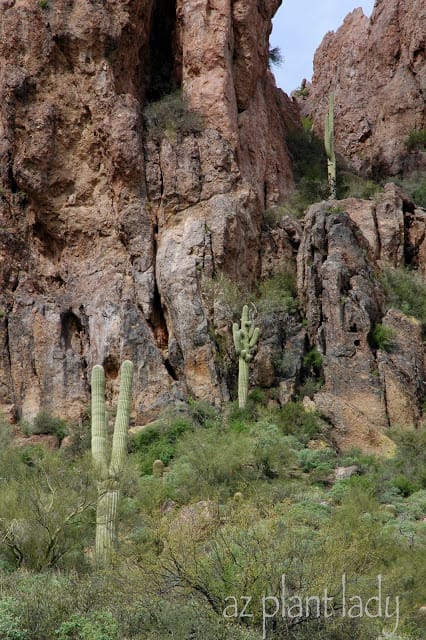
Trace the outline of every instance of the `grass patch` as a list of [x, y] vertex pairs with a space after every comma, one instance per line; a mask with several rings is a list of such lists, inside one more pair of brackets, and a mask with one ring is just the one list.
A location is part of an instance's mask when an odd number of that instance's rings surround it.
[[413, 316], [421, 322], [423, 326], [426, 326], [426, 286], [421, 275], [416, 272], [403, 267], [395, 269], [385, 268], [382, 274], [381, 281], [385, 292], [387, 308], [395, 308], [400, 310], [407, 315]]
[[410, 131], [406, 141], [406, 145], [409, 150], [426, 150], [426, 129], [419, 130], [412, 130]]
[[395, 332], [392, 328], [382, 324], [376, 324], [371, 334], [371, 346], [376, 349], [379, 349], [386, 352], [391, 352], [393, 347], [395, 336]]
[[199, 133], [203, 131], [205, 127], [203, 118], [201, 114], [189, 108], [182, 91], [176, 91], [165, 96], [159, 100], [148, 105], [144, 110], [144, 116], [145, 124], [149, 134], [154, 138], [158, 140], [166, 136], [171, 141], [175, 141], [178, 133], [182, 134]]
[[416, 172], [407, 178], [399, 179], [392, 178], [392, 181], [399, 185], [412, 199], [415, 204], [426, 209], [426, 178], [424, 173]]

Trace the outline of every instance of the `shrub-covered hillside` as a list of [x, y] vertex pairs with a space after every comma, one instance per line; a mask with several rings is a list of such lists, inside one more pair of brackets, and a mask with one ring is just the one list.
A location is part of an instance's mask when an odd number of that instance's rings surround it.
[[[86, 436], [89, 426], [70, 430], [64, 447], [54, 452], [38, 446], [16, 447], [5, 424], [2, 428], [1, 458], [0, 547], [2, 597], [0, 608], [0, 637], [5, 640], [77, 640], [254, 639], [267, 638], [354, 640], [374, 640], [395, 629], [394, 638], [417, 639], [424, 638], [426, 617], [418, 612], [426, 603], [426, 533], [424, 519], [426, 511], [426, 435], [424, 431], [395, 431], [392, 436], [396, 446], [394, 457], [379, 460], [355, 450], [343, 455], [335, 449], [327, 424], [315, 413], [306, 411], [300, 403], [290, 402], [281, 410], [266, 402], [262, 392], [254, 390], [244, 411], [229, 403], [221, 413], [204, 403], [192, 402], [177, 408], [131, 436], [119, 512], [119, 544], [111, 568], [99, 571], [94, 568], [94, 517], [96, 490]], [[381, 582], [381, 612], [378, 601], [368, 599], [377, 597]]]

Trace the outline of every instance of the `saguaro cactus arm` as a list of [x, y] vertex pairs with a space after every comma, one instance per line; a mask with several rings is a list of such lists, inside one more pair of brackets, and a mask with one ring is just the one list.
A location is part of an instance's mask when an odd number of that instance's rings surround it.
[[103, 367], [99, 365], [95, 365], [92, 370], [91, 384], [92, 390], [91, 417], [92, 421], [91, 438], [91, 442], [92, 456], [97, 474], [101, 478], [106, 478], [108, 466], [107, 463], [107, 435], [106, 422], [105, 399], [105, 376]]
[[113, 438], [110, 469], [110, 475], [115, 476], [119, 475], [122, 471], [127, 451], [127, 443], [130, 414], [131, 400], [131, 395], [133, 376], [133, 363], [127, 359], [121, 366], [120, 389]]

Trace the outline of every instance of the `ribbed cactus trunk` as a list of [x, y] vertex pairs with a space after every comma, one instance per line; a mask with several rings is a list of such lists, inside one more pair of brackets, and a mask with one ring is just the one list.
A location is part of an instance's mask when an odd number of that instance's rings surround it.
[[259, 329], [252, 326], [253, 324], [249, 317], [248, 306], [244, 305], [241, 318], [241, 327], [236, 323], [233, 324], [233, 336], [236, 352], [239, 357], [238, 395], [239, 407], [244, 409], [247, 401], [249, 377], [249, 363], [253, 357], [253, 351], [259, 336]]
[[248, 393], [249, 379], [249, 365], [247, 360], [239, 356], [239, 363], [238, 386], [238, 393], [239, 407], [243, 409], [246, 405]]
[[324, 138], [324, 143], [328, 161], [328, 178], [330, 195], [330, 199], [336, 199], [336, 161], [334, 149], [334, 95], [332, 92], [329, 97], [329, 107], [325, 117]]
[[92, 454], [98, 485], [98, 496], [96, 518], [96, 541], [95, 546], [96, 564], [100, 567], [108, 566], [111, 562], [113, 552], [117, 545], [118, 506], [120, 489], [120, 477], [122, 473], [127, 452], [127, 439], [130, 413], [133, 372], [133, 364], [129, 361], [124, 361], [121, 367], [120, 389], [113, 438], [110, 463], [108, 463], [107, 417], [105, 407], [105, 376], [103, 367], [99, 365], [94, 366], [92, 370]]

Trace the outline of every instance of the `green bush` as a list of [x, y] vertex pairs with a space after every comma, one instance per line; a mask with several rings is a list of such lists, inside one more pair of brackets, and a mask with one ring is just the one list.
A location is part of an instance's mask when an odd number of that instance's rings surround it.
[[395, 330], [388, 326], [381, 324], [376, 324], [373, 329], [371, 336], [371, 344], [373, 348], [382, 350], [386, 352], [391, 352], [394, 344], [395, 335]]
[[328, 448], [324, 448], [316, 450], [305, 448], [298, 453], [298, 462], [304, 472], [308, 472], [320, 468], [329, 472], [333, 470], [337, 463], [337, 453], [332, 449]]
[[296, 130], [290, 133], [287, 137], [286, 142], [293, 161], [293, 172], [298, 192], [296, 196], [290, 204], [294, 209], [297, 216], [301, 215], [306, 207], [315, 202], [328, 198], [327, 158], [324, 149], [323, 142], [307, 127], [304, 129]]
[[408, 177], [401, 179], [392, 178], [392, 180], [400, 186], [412, 199], [416, 205], [421, 207], [426, 208], [426, 178], [424, 174], [425, 173], [415, 172]]
[[66, 622], [62, 623], [56, 633], [57, 640], [119, 640], [119, 630], [117, 622], [109, 612], [100, 613], [96, 612], [89, 617], [85, 617], [78, 613], [72, 615]]
[[414, 149], [426, 150], [426, 129], [419, 130], [412, 130], [410, 131], [406, 141], [406, 145], [409, 150], [416, 150]]
[[385, 293], [387, 308], [395, 308], [418, 319], [424, 326], [426, 323], [426, 285], [421, 275], [416, 272], [403, 267], [395, 269], [387, 268], [383, 271], [381, 278]]
[[30, 640], [27, 630], [23, 629], [21, 617], [19, 615], [19, 604], [18, 600], [8, 597], [10, 598], [3, 598], [0, 602], [0, 638], [3, 640]]
[[340, 190], [339, 197], [344, 198], [351, 197], [365, 199], [369, 199], [371, 198], [383, 190], [383, 186], [379, 183], [345, 169], [340, 172]]
[[149, 133], [154, 139], [160, 139], [166, 137], [173, 141], [178, 133], [182, 134], [199, 133], [203, 131], [205, 127], [203, 118], [201, 114], [190, 109], [187, 104], [184, 96], [181, 91], [177, 91], [163, 97], [159, 100], [148, 105], [144, 110], [144, 117], [146, 126]]
[[301, 442], [305, 443], [314, 438], [321, 433], [321, 423], [317, 414], [310, 411], [306, 411], [302, 403], [298, 402], [288, 402], [281, 409], [274, 412], [273, 417], [275, 422], [281, 429], [285, 435], [295, 435]]
[[28, 428], [29, 434], [37, 435], [42, 434], [50, 434], [57, 435], [57, 436], [61, 442], [68, 433], [68, 427], [66, 423], [63, 419], [53, 416], [46, 411], [40, 411], [34, 419], [32, 423]]
[[273, 275], [269, 278], [262, 281], [259, 286], [258, 294], [255, 299], [255, 304], [259, 312], [269, 313], [285, 311], [293, 314], [298, 308], [296, 282], [296, 275], [293, 269], [288, 267]]
[[304, 357], [304, 366], [310, 369], [319, 370], [323, 363], [323, 356], [316, 348], [312, 348]]
[[183, 435], [187, 431], [193, 428], [193, 426], [187, 417], [165, 419], [154, 425], [144, 428], [132, 437], [129, 445], [131, 451], [137, 453], [140, 463], [140, 469], [142, 474], [152, 475], [152, 465], [155, 460], [160, 459], [166, 467], [175, 456], [177, 442]]
[[31, 447], [24, 458], [23, 452], [12, 447], [1, 451], [0, 463], [4, 485], [0, 505], [0, 556], [12, 566], [23, 567], [33, 570], [41, 570], [45, 568], [67, 568], [78, 567], [83, 569], [87, 564], [84, 554], [85, 546], [91, 538], [95, 488], [89, 480], [89, 461], [67, 462], [65, 458], [54, 452], [49, 452], [42, 448]]

